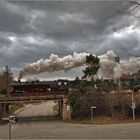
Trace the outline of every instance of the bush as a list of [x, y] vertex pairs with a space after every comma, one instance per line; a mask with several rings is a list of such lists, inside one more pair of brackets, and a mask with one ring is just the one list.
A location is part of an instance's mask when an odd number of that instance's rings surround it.
[[80, 102], [80, 93], [76, 91], [71, 91], [71, 92], [68, 97], [68, 102], [72, 108], [72, 115], [71, 113], [72, 117], [74, 117], [78, 116], [79, 112]]
[[72, 108], [72, 118], [85, 118], [90, 117], [91, 110], [91, 106], [96, 106], [96, 109], [94, 109], [94, 115], [97, 116], [97, 115], [101, 116], [110, 116], [115, 117], [115, 114], [119, 113], [122, 117], [129, 115], [131, 102], [131, 96], [120, 94], [121, 95], [116, 94], [104, 93], [91, 93], [81, 94], [81, 93], [77, 91], [73, 91], [73, 92], [69, 94], [69, 99], [68, 97], [69, 103]]

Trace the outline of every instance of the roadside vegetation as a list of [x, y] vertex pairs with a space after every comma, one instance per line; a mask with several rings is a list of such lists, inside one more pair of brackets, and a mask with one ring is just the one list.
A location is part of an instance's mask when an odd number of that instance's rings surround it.
[[[71, 91], [68, 98], [69, 100], [68, 104], [69, 103], [72, 109], [71, 118], [72, 116], [72, 121], [76, 120], [75, 121], [83, 123], [84, 122], [91, 123], [91, 107], [93, 106], [97, 108], [93, 109], [93, 122], [96, 123], [108, 123], [123, 122], [132, 121], [132, 117], [131, 98], [131, 94], [127, 93], [120, 93], [119, 95], [115, 93], [110, 93], [94, 92], [85, 92], [84, 94], [77, 90], [71, 90]], [[135, 96], [136, 109], [135, 110], [136, 120], [140, 120], [140, 94], [138, 91]]]
[[[90, 54], [90, 55], [86, 57], [86, 60], [87, 66], [84, 71], [83, 69], [84, 76], [81, 78], [85, 79], [85, 83], [84, 81], [81, 85], [79, 85], [75, 88], [71, 89], [71, 90], [68, 97], [68, 102], [70, 105], [72, 109], [71, 116], [73, 121], [89, 123], [91, 123], [91, 107], [96, 107], [92, 111], [94, 117], [93, 120], [94, 123], [104, 123], [125, 122], [132, 120], [132, 107], [131, 109], [132, 100], [131, 93], [124, 92], [120, 92], [118, 95], [116, 91], [117, 89], [117, 85], [118, 84], [114, 83], [114, 80], [106, 81], [102, 79], [98, 79], [97, 72], [100, 66], [99, 63], [100, 59]], [[140, 93], [137, 92], [134, 98], [135, 98], [136, 107], [135, 112], [138, 118], [139, 118], [140, 114]], [[130, 81], [123, 81], [125, 82], [120, 84], [122, 84], [122, 90], [124, 90], [128, 88], [128, 82]], [[132, 83], [134, 84], [137, 82], [135, 81]], [[115, 91], [112, 94], [111, 91]], [[132, 86], [133, 88], [133, 85], [129, 85]]]
[[26, 106], [23, 104], [16, 104], [8, 106], [10, 107], [8, 111], [8, 114], [12, 114], [18, 110]]

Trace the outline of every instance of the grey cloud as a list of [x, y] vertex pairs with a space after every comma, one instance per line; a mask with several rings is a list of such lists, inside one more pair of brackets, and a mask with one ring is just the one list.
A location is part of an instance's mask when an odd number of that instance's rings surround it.
[[11, 42], [7, 37], [3, 36], [0, 35], [0, 48], [5, 47], [3, 46], [8, 46], [12, 43]]
[[139, 46], [140, 42], [140, 37], [139, 39], [140, 33], [140, 29], [138, 28], [132, 28], [130, 25], [130, 27], [123, 29], [119, 30], [121, 31], [115, 32], [107, 36], [106, 37], [105, 41], [101, 41], [103, 42], [98, 44], [99, 46], [96, 50], [97, 53], [102, 53], [106, 51], [107, 50], [111, 50], [111, 49], [115, 51], [119, 57], [120, 56], [123, 60], [125, 57], [125, 59], [132, 56], [138, 57], [139, 56], [140, 48]]
[[[73, 52], [73, 50], [70, 51], [69, 46], [66, 44], [62, 42], [58, 42], [54, 40], [48, 38], [48, 39], [42, 36], [40, 36], [29, 34], [25, 35], [9, 34], [11, 35], [7, 35], [7, 41], [10, 43], [6, 45], [4, 42], [4, 46], [1, 47], [0, 54], [1, 54], [0, 57], [2, 61], [3, 59], [3, 63], [0, 64], [1, 66], [5, 65], [5, 63], [13, 67], [21, 67], [25, 65], [25, 64], [32, 63], [32, 62], [42, 58], [46, 58], [52, 53], [58, 54], [59, 56], [63, 56], [64, 54], [68, 54]], [[1, 46], [3, 40], [1, 42], [0, 40]]]
[[[115, 12], [121, 7], [125, 9], [127, 8], [127, 6], [123, 6], [125, 2], [116, 2], [118, 1], [112, 2], [94, 2], [96, 1], [90, 2], [69, 2], [53, 2], [40, 2], [36, 2], [31, 4], [32, 3], [24, 2], [20, 4], [24, 4], [27, 6], [32, 10], [36, 8], [39, 10], [40, 8], [44, 9], [44, 12], [46, 12], [46, 16], [43, 17], [39, 16], [35, 16], [37, 17], [33, 19], [31, 23], [31, 27], [37, 30], [37, 31], [47, 35], [53, 37], [60, 39], [72, 39], [72, 37], [79, 39], [81, 37], [85, 38], [86, 37], [91, 35], [95, 33], [100, 33], [104, 32], [104, 31], [110, 22], [110, 20], [115, 18], [119, 15]], [[113, 20], [111, 21], [115, 22], [117, 21]], [[77, 15], [77, 17], [75, 16], [73, 15]], [[87, 18], [82, 18], [85, 17]]]
[[28, 25], [31, 18], [31, 14], [27, 7], [23, 6], [20, 6], [16, 5], [13, 3], [8, 2], [4, 1], [0, 1], [0, 31], [4, 32], [8, 32], [11, 33], [9, 32], [17, 33], [21, 34], [29, 32], [34, 32], [30, 27], [29, 25]]
[[[83, 52], [96, 53], [98, 56], [104, 53], [108, 50], [113, 49], [121, 58], [125, 58], [129, 57], [128, 53], [119, 48], [122, 48], [130, 52], [134, 55], [138, 57], [140, 39], [139, 38], [139, 33], [138, 29], [139, 25], [139, 20], [133, 17], [128, 15], [119, 14], [115, 11], [120, 10], [125, 10], [129, 9], [131, 5], [126, 1], [99, 1], [101, 2], [93, 1], [80, 1], [46, 1], [23, 1], [19, 2], [15, 1], [11, 2], [0, 2], [0, 63], [0, 67], [2, 67], [6, 64], [13, 68], [15, 73], [20, 69], [27, 64], [37, 61], [39, 59], [43, 58], [45, 59], [49, 57], [51, 53], [57, 54], [60, 57], [70, 54], [74, 52]], [[56, 73], [52, 74], [51, 77], [55, 76], [66, 77], [73, 77], [81, 73], [79, 69], [71, 71], [66, 74], [62, 73]], [[128, 34], [124, 29], [132, 25], [134, 26], [133, 30], [133, 34]], [[123, 35], [119, 38], [113, 37], [114, 33], [119, 33], [121, 30]], [[45, 73], [45, 76], [49, 77], [50, 75]], [[42, 73], [40, 76], [44, 77]], [[11, 35], [11, 39], [9, 38]]]

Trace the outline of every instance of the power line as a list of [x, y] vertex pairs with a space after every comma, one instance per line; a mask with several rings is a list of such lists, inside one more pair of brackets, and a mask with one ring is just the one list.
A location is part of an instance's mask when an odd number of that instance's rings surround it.
[[140, 5], [140, 3], [139, 3], [135, 1], [127, 1], [130, 3]]
[[135, 64], [140, 70], [140, 65], [135, 62], [140, 61], [140, 58], [136, 60], [135, 60], [133, 55], [125, 49], [120, 47], [118, 48], [124, 51], [132, 58], [132, 62], [126, 62], [122, 64], [132, 63], [136, 63]]
[[133, 14], [129, 11], [123, 11], [117, 10], [118, 13], [130, 15], [136, 18], [140, 18], [140, 16], [138, 16], [134, 14]]
[[129, 12], [137, 8], [139, 5], [137, 5], [127, 11], [128, 12]]
[[135, 1], [128, 1], [129, 3], [135, 5], [134, 7], [126, 11], [119, 10], [116, 12], [123, 14], [127, 14], [132, 16], [136, 18], [140, 18], [140, 16], [138, 16], [130, 12], [132, 11], [139, 7], [140, 5], [140, 3], [139, 3]]

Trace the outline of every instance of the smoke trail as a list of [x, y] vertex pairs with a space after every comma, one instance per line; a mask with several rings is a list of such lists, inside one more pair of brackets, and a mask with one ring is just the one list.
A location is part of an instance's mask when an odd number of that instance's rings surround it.
[[76, 67], [83, 66], [85, 64], [86, 60], [86, 55], [89, 55], [86, 53], [78, 53], [74, 52], [73, 55], [69, 55], [62, 58], [59, 58], [57, 55], [53, 54], [50, 55], [49, 59], [44, 60], [42, 59], [34, 63], [30, 64], [21, 71], [19, 75], [19, 79], [25, 76], [36, 74], [44, 72], [48, 72], [61, 71], [61, 70], [63, 71], [67, 71], [71, 69]]
[[140, 57], [134, 58], [136, 57], [132, 57], [127, 60], [126, 61], [122, 60], [121, 62], [122, 74], [125, 75], [129, 75], [130, 76], [138, 72], [139, 70], [140, 72]]
[[[60, 58], [56, 55], [55, 54], [51, 54], [49, 58], [45, 60], [42, 59], [29, 65], [22, 70], [19, 74], [19, 79], [25, 76], [36, 74], [44, 72], [64, 71], [67, 71], [73, 68], [74, 68], [86, 65], [86, 55], [90, 55], [87, 53], [78, 53], [74, 52], [73, 55], [70, 55]], [[120, 66], [116, 65], [116, 60], [114, 59], [118, 56], [111, 50], [109, 51], [107, 51], [106, 54], [97, 57], [101, 58], [100, 59], [100, 68], [98, 72], [99, 77], [106, 78], [119, 78], [123, 75], [130, 75], [136, 73], [140, 70], [140, 58], [131, 58], [128, 60], [121, 60], [120, 62]]]
[[99, 56], [100, 60], [100, 70], [98, 72], [99, 77], [104, 78], [113, 78], [114, 76], [114, 72], [113, 71], [116, 64], [116, 60], [114, 59], [118, 56], [112, 51], [114, 50], [109, 50], [111, 51], [107, 51], [106, 54]]
[[130, 76], [138, 72], [139, 70], [140, 72], [140, 57], [131, 57], [127, 60], [120, 60], [120, 63], [117, 63], [115, 59], [118, 56], [112, 51], [113, 50], [109, 51], [105, 54], [101, 56], [99, 56], [100, 58], [100, 62], [101, 68], [100, 66], [99, 74], [101, 75], [100, 77], [106, 78], [117, 79], [122, 77], [123, 76]]

